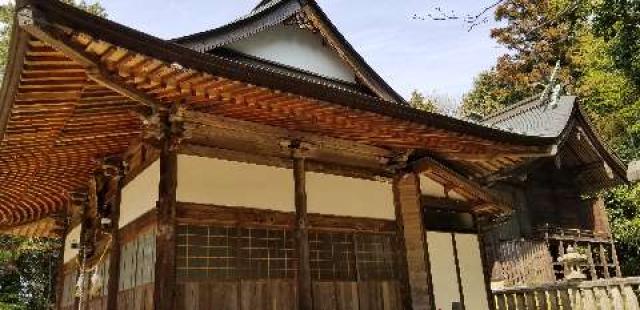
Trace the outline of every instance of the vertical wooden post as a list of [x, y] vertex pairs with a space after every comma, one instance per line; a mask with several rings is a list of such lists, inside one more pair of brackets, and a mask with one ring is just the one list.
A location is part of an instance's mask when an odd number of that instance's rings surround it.
[[588, 242], [587, 245], [587, 249], [588, 255], [587, 259], [588, 261], [591, 280], [595, 280], [598, 278], [594, 260], [593, 255], [593, 250], [592, 246], [590, 242]]
[[83, 277], [84, 280], [81, 287], [82, 293], [80, 297], [76, 297], [74, 301], [74, 309], [84, 310], [87, 309], [87, 292], [89, 280], [87, 275], [83, 269], [85, 266], [90, 254], [89, 248], [93, 226], [92, 214], [97, 211], [97, 182], [94, 174], [89, 181], [88, 198], [87, 202], [83, 207], [81, 218], [81, 225], [79, 245], [79, 266], [78, 277]]
[[617, 255], [615, 244], [615, 243], [612, 239], [611, 243], [611, 247], [612, 261], [615, 267], [615, 268], [616, 277], [622, 277], [621, 269], [620, 268], [619, 261]]
[[[172, 148], [172, 141], [170, 131], [166, 129], [165, 136], [161, 142], [159, 159], [160, 161], [160, 171], [159, 196], [156, 208], [157, 218], [156, 253], [155, 272], [154, 295], [154, 309], [161, 310], [175, 310], [176, 282], [175, 255], [176, 242], [175, 238], [177, 174], [178, 170], [177, 163], [177, 154], [174, 148]], [[169, 123], [167, 114], [163, 118], [165, 124]]]
[[[430, 310], [435, 308], [431, 280], [428, 246], [426, 240], [423, 218], [423, 212], [420, 200], [421, 194], [418, 175], [413, 172], [399, 172], [394, 176], [393, 183], [394, 200], [395, 202], [398, 225], [402, 227], [402, 232], [404, 240], [404, 247], [403, 251], [406, 258], [408, 274], [408, 279], [410, 291], [409, 299], [405, 301], [405, 308], [417, 310]], [[409, 307], [406, 306], [408, 302]]]
[[116, 187], [115, 196], [114, 196], [110, 206], [110, 216], [111, 224], [109, 231], [111, 238], [111, 247], [109, 255], [109, 261], [106, 310], [117, 310], [118, 304], [119, 283], [120, 275], [120, 265], [121, 249], [119, 231], [120, 207], [123, 175], [122, 174], [122, 168], [118, 166], [118, 174], [108, 185]]
[[305, 310], [311, 310], [313, 306], [312, 284], [310, 266], [310, 255], [308, 226], [306, 186], [306, 163], [304, 155], [300, 149], [294, 149], [292, 153], [293, 155], [293, 169], [295, 193], [296, 225], [296, 229], [295, 233], [297, 242], [298, 260], [297, 288], [298, 294], [298, 309]]
[[456, 233], [451, 233], [454, 260], [456, 272], [456, 276], [458, 287], [457, 287], [459, 294], [461, 307], [460, 310], [466, 310], [466, 306], [463, 286], [462, 279], [460, 264], [458, 253], [458, 249], [456, 237]]
[[604, 275], [606, 279], [610, 278], [609, 265], [609, 259], [607, 258], [607, 254], [605, 253], [605, 249], [602, 243], [599, 243], [599, 251], [600, 261], [601, 263], [604, 267]]
[[496, 309], [495, 299], [492, 292], [491, 288], [492, 274], [493, 268], [488, 263], [488, 257], [485, 239], [485, 229], [479, 218], [474, 214], [474, 221], [476, 224], [478, 235], [477, 234], [479, 246], [481, 262], [483, 267], [483, 271], [485, 287], [485, 292], [487, 296], [488, 308], [492, 310]]
[[66, 244], [66, 237], [69, 231], [69, 226], [68, 211], [70, 207], [68, 205], [66, 209], [61, 213], [61, 233], [60, 231], [61, 242], [58, 253], [56, 259], [56, 270], [55, 293], [55, 309], [61, 310], [62, 304], [62, 300], [65, 283], [64, 282], [65, 277], [64, 270], [64, 255]]

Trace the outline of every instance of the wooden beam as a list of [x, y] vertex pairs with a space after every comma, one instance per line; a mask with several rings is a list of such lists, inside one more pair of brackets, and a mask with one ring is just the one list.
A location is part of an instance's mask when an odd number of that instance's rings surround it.
[[458, 289], [461, 307], [460, 310], [466, 310], [466, 306], [463, 286], [462, 279], [458, 247], [455, 233], [451, 233], [451, 238], [453, 250], [454, 261], [456, 273], [456, 277], [458, 286], [457, 289]]
[[[83, 269], [90, 256], [90, 249], [91, 237], [93, 229], [93, 223], [92, 214], [97, 208], [97, 184], [95, 176], [93, 174], [89, 181], [87, 200], [81, 212], [81, 222], [79, 246], [79, 251], [78, 255], [79, 259], [78, 264], [78, 276], [85, 271]], [[89, 275], [84, 275], [83, 287], [81, 289], [82, 294], [74, 299], [74, 309], [84, 310], [87, 309], [87, 291], [88, 287], [87, 285], [89, 281], [87, 277]]]
[[[296, 224], [296, 214], [293, 212], [287, 212], [250, 208], [239, 206], [219, 206], [219, 205], [178, 202], [177, 213], [177, 220], [180, 224], [205, 225], [218, 225], [251, 228], [252, 227], [278, 227], [295, 228]], [[356, 233], [360, 232], [373, 233], [391, 233], [395, 232], [395, 222], [390, 220], [339, 216], [309, 213], [308, 218], [310, 231], [334, 231]]]
[[501, 158], [508, 157], [530, 158], [547, 157], [551, 157], [556, 155], [558, 151], [558, 145], [552, 145], [550, 146], [544, 146], [538, 147], [536, 152], [523, 152], [521, 153], [517, 152], [509, 153], [505, 152], [493, 153], [447, 153], [442, 155], [442, 158], [448, 160], [459, 160], [472, 162], [477, 161], [489, 161]]
[[101, 64], [100, 60], [85, 52], [82, 47], [68, 39], [62, 31], [49, 24], [36, 8], [26, 7], [19, 10], [17, 14], [19, 26], [27, 32], [38, 39], [50, 45], [84, 67], [86, 70], [87, 77], [99, 84], [119, 93], [131, 99], [140, 103], [156, 109], [166, 109], [165, 105], [162, 104], [153, 98], [127, 85], [123, 79], [115, 74], [110, 73], [105, 66]]
[[435, 159], [427, 156], [425, 156], [408, 164], [414, 171], [436, 179], [440, 179], [449, 181], [447, 185], [451, 186], [451, 187], [467, 197], [469, 200], [480, 201], [492, 205], [502, 212], [511, 212], [511, 206], [505, 201], [504, 201], [474, 181], [455, 171], [449, 168]]
[[[161, 143], [160, 157], [159, 155], [160, 166], [159, 199], [156, 206], [157, 212], [156, 259], [155, 266], [154, 299], [154, 309], [159, 310], [170, 310], [175, 309], [176, 287], [175, 249], [176, 245], [176, 205], [177, 175], [178, 171], [177, 162], [177, 154], [176, 149], [172, 148], [170, 134], [168, 129]], [[168, 124], [168, 115], [163, 114], [163, 122]]]
[[109, 254], [109, 265], [108, 274], [106, 310], [118, 310], [118, 300], [120, 273], [120, 268], [121, 246], [119, 230], [120, 210], [123, 183], [124, 179], [122, 166], [118, 169], [119, 174], [112, 179], [109, 185], [115, 187], [115, 194], [110, 204], [110, 215], [111, 225], [109, 228], [109, 233], [111, 237], [111, 248]]
[[232, 133], [236, 135], [245, 137], [252, 136], [262, 139], [281, 139], [285, 138], [293, 140], [309, 142], [319, 148], [365, 157], [388, 157], [392, 155], [391, 151], [387, 149], [343, 139], [334, 138], [322, 135], [277, 127], [241, 120], [225, 117], [213, 114], [194, 111], [186, 111], [184, 116], [187, 123], [195, 124], [200, 128], [206, 128], [219, 132]]
[[61, 235], [60, 233], [61, 240], [60, 247], [56, 259], [56, 270], [55, 293], [55, 309], [62, 310], [62, 300], [64, 288], [65, 283], [64, 282], [65, 275], [64, 268], [64, 255], [66, 244], [66, 237], [69, 231], [69, 221], [67, 217], [67, 213], [69, 209], [69, 206], [67, 206], [61, 215], [62, 219], [61, 230]]
[[406, 294], [404, 300], [404, 308], [416, 310], [430, 310], [435, 309], [429, 257], [429, 251], [425, 233], [422, 208], [420, 199], [421, 194], [418, 174], [413, 172], [399, 172], [394, 178], [393, 185], [394, 201], [395, 203], [399, 234], [402, 234], [404, 246], [403, 253], [406, 260], [407, 272], [407, 276], [409, 287], [409, 294]]
[[462, 212], [473, 212], [473, 205], [465, 201], [460, 201], [451, 199], [434, 197], [430, 196], [422, 195], [421, 198], [421, 203], [423, 207], [428, 208], [434, 208], [450, 210]]
[[297, 283], [298, 309], [305, 310], [313, 310], [313, 300], [312, 283], [310, 267], [309, 226], [307, 210], [306, 179], [305, 157], [301, 150], [292, 150], [293, 156], [293, 169], [296, 219], [295, 235], [297, 243], [298, 263]]
[[[289, 155], [285, 156], [275, 156], [263, 154], [256, 152], [239, 151], [225, 148], [191, 143], [180, 145], [179, 153], [183, 154], [241, 162], [283, 168], [292, 169], [293, 165]], [[328, 160], [307, 157], [305, 163], [306, 171], [311, 172], [323, 173], [355, 178], [371, 180], [391, 180], [392, 174], [385, 169], [379, 168], [368, 168], [327, 161]]]
[[479, 220], [478, 216], [474, 216], [474, 221], [478, 228], [478, 233], [477, 235], [480, 252], [480, 257], [483, 270], [483, 276], [487, 301], [490, 310], [495, 310], [496, 308], [491, 287], [492, 267], [488, 263], [487, 243], [485, 241], [485, 234], [487, 230], [483, 226], [483, 221]]
[[611, 241], [611, 250], [612, 260], [615, 267], [615, 277], [622, 277], [622, 274], [618, 258], [616, 248], [615, 242], [613, 241]]

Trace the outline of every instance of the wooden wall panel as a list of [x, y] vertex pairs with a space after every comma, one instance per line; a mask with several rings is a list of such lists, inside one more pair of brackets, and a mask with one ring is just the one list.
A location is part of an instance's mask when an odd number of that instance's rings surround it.
[[156, 229], [148, 229], [142, 231], [136, 238], [122, 245], [120, 264], [119, 295], [118, 296], [118, 309], [151, 309], [153, 306], [153, 290], [155, 259], [155, 241]]
[[[211, 309], [230, 310], [296, 310], [296, 296], [295, 279], [285, 280], [255, 280], [200, 282], [179, 282], [177, 289], [177, 310], [207, 310]], [[402, 305], [399, 281], [365, 281], [361, 282], [347, 281], [314, 281], [313, 285], [314, 305], [314, 310], [402, 310]]]

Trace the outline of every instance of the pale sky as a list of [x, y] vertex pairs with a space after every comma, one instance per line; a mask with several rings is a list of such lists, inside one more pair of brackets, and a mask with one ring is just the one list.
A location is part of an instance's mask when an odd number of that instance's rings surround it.
[[[403, 96], [407, 97], [414, 88], [427, 93], [447, 94], [457, 98], [470, 89], [473, 79], [479, 72], [492, 66], [497, 56], [504, 53], [489, 36], [489, 30], [494, 23], [482, 25], [469, 32], [466, 25], [459, 21], [422, 21], [411, 18], [415, 14], [423, 15], [429, 12], [435, 12], [434, 8], [439, 6], [462, 13], [477, 13], [482, 7], [493, 1], [475, 0], [317, 0], [324, 11], [355, 48], [382, 77]], [[167, 39], [207, 29], [224, 24], [249, 11], [259, 1], [251, 0], [100, 0], [110, 19], [156, 36]]]

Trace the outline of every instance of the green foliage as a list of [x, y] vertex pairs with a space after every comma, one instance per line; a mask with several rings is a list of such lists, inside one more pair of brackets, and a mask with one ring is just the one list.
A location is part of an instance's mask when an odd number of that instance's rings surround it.
[[487, 115], [506, 106], [541, 92], [545, 87], [558, 60], [562, 66], [557, 78], [567, 86], [570, 92], [575, 82], [575, 67], [572, 61], [571, 48], [575, 43], [574, 32], [581, 27], [589, 8], [586, 1], [541, 0], [513, 0], [504, 2], [497, 6], [495, 16], [497, 21], [504, 23], [504, 26], [493, 29], [491, 35], [498, 43], [509, 49], [509, 53], [499, 57], [494, 68], [479, 75], [472, 89], [463, 99], [462, 112], [467, 115], [472, 113]]
[[437, 103], [433, 99], [425, 97], [421, 92], [415, 90], [411, 93], [411, 97], [409, 101], [410, 106], [417, 109], [425, 111], [434, 113], [438, 112]]
[[597, 7], [594, 22], [596, 32], [610, 42], [612, 46], [610, 50], [616, 66], [620, 69], [625, 71], [633, 80], [636, 86], [640, 86], [640, 26], [640, 0], [602, 0]]
[[0, 236], [0, 309], [48, 309], [53, 299], [53, 281], [55, 277], [55, 265], [57, 250], [60, 246], [59, 241], [48, 239], [29, 238], [5, 236]]
[[610, 191], [605, 194], [605, 201], [608, 207], [608, 211], [611, 228], [614, 236], [619, 259], [620, 259], [622, 271], [624, 276], [640, 275], [640, 185], [634, 186], [623, 186]]
[[[556, 61], [560, 60], [562, 67], [559, 78], [568, 92], [576, 94], [605, 141], [625, 162], [640, 158], [640, 26], [640, 0], [513, 0], [504, 2], [496, 8], [496, 19], [505, 25], [493, 30], [491, 35], [499, 43], [509, 49], [509, 53], [499, 58], [494, 68], [481, 74], [476, 78], [473, 89], [464, 96], [462, 110], [465, 115], [476, 114], [487, 115], [508, 105], [540, 92], [544, 87]], [[604, 194], [622, 267], [625, 275], [640, 275], [640, 185], [619, 187]]]

